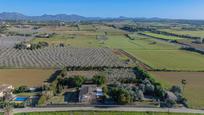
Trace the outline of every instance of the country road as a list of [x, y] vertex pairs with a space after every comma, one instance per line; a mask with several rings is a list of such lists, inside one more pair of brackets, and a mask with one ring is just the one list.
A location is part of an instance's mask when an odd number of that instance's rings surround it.
[[[14, 109], [13, 111], [14, 113], [31, 112], [46, 112], [63, 111], [125, 111], [142, 112], [163, 112], [180, 113], [197, 113], [204, 114], [204, 110], [187, 109], [186, 108], [172, 109], [174, 108], [167, 109], [169, 108], [144, 108], [128, 107], [105, 107], [107, 108], [103, 107], [98, 108], [96, 107], [48, 107], [44, 108], [24, 108]], [[0, 110], [2, 113], [3, 111], [4, 110]]]

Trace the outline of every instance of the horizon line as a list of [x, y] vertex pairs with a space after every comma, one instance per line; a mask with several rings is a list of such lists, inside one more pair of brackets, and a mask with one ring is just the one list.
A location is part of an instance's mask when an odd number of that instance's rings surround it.
[[109, 19], [123, 18], [138, 19], [154, 19], [158, 18], [156, 19], [167, 20], [193, 20], [200, 21], [204, 21], [204, 19], [188, 18], [176, 18], [162, 17], [156, 16], [152, 17], [148, 17], [140, 16], [142, 17], [138, 16], [139, 17], [135, 16], [134, 17], [132, 16], [122, 16], [124, 15], [118, 16], [112, 16], [114, 17], [109, 16], [105, 17], [101, 16], [86, 16], [78, 14], [72, 13], [67, 14], [69, 13], [61, 13], [47, 14], [47, 13], [36, 15], [31, 15], [19, 12], [13, 11], [9, 12], [3, 11], [1, 12], [0, 13], [0, 14], [5, 13], [16, 13], [21, 14], [25, 16], [33, 17], [38, 16], [49, 15], [53, 16], [58, 15], [72, 15], [81, 16], [87, 18], [94, 18]]

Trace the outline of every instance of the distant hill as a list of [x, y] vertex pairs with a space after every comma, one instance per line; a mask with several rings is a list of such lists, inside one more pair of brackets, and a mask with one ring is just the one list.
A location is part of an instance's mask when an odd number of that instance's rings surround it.
[[14, 12], [3, 12], [1, 13], [0, 14], [0, 20], [23, 20], [40, 21], [63, 21], [67, 22], [78, 21], [85, 21], [102, 20], [110, 21], [121, 20], [133, 20], [139, 22], [167, 22], [182, 23], [189, 24], [202, 25], [200, 24], [204, 25], [204, 20], [197, 20], [179, 19], [170, 19], [154, 17], [152, 18], [139, 17], [135, 18], [121, 16], [116, 18], [110, 18], [92, 17], [86, 17], [78, 15], [72, 14], [71, 15], [63, 14], [49, 15], [45, 14], [40, 16], [28, 16], [20, 13]]
[[14, 12], [2, 12], [4, 13], [0, 13], [0, 20], [25, 20], [40, 21], [78, 21], [93, 20], [98, 20], [102, 18], [94, 17], [85, 17], [78, 15], [73, 15], [75, 14], [70, 15], [64, 14], [48, 15], [46, 14], [39, 16], [27, 16], [23, 14]]

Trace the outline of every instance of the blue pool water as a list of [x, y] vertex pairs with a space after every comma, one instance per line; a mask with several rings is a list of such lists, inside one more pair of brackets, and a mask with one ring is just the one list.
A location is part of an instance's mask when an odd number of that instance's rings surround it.
[[16, 96], [15, 101], [26, 101], [27, 99], [27, 97], [17, 97]]

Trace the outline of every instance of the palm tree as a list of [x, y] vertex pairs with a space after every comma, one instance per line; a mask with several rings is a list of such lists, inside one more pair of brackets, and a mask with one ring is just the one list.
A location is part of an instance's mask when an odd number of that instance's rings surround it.
[[182, 78], [181, 83], [183, 87], [183, 92], [184, 94], [184, 90], [186, 83], [187, 85], [187, 82], [184, 78], [183, 80]]

